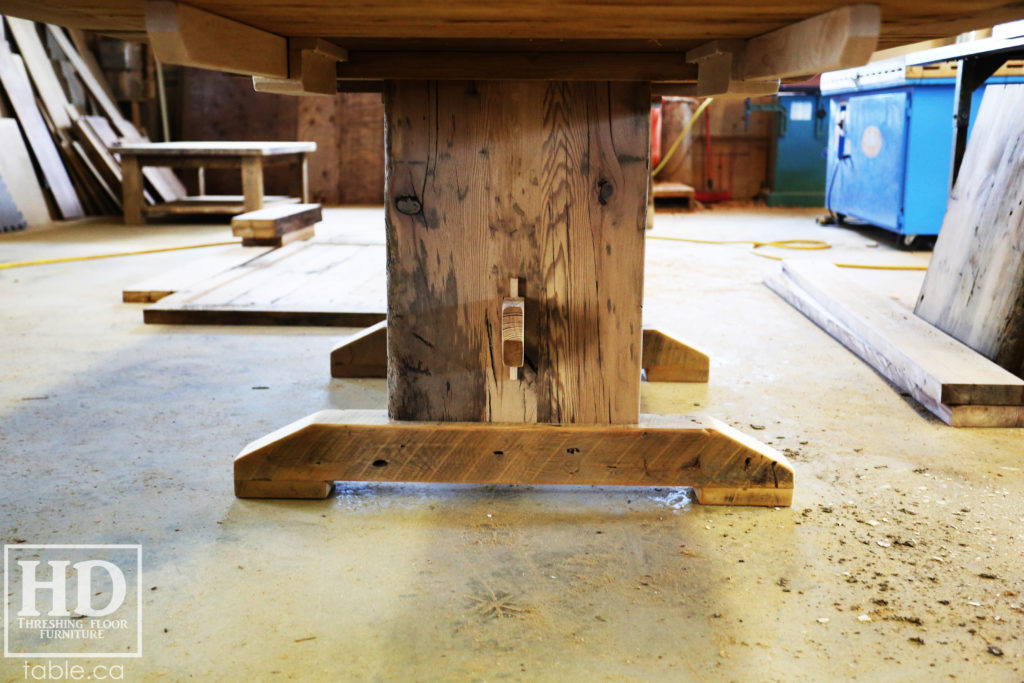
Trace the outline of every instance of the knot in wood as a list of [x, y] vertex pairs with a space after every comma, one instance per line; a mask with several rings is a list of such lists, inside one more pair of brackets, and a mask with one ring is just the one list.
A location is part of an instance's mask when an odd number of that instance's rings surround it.
[[422, 213], [422, 205], [417, 197], [408, 195], [398, 197], [395, 201], [395, 206], [400, 213], [407, 215], [416, 215]]
[[602, 178], [598, 183], [598, 200], [601, 205], [606, 205], [608, 201], [614, 193], [614, 186], [608, 181]]

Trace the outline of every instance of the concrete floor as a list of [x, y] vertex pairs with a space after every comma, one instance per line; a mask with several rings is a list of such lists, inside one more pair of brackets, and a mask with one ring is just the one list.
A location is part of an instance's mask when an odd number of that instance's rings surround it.
[[[127, 680], [469, 680], [934, 681], [1024, 681], [1024, 430], [956, 430], [943, 425], [761, 285], [761, 276], [778, 264], [752, 255], [748, 247], [648, 241], [645, 317], [691, 340], [713, 356], [709, 385], [643, 385], [643, 412], [710, 414], [788, 453], [798, 482], [792, 509], [700, 507], [679, 490], [391, 485], [348, 485], [326, 502], [242, 501], [232, 497], [232, 457], [249, 441], [323, 407], [383, 408], [384, 380], [330, 380], [327, 352], [348, 330], [144, 326], [140, 306], [120, 303], [120, 288], [198, 256], [188, 251], [0, 271], [0, 536], [8, 543], [140, 543], [144, 552], [144, 657], [124, 661]], [[882, 234], [816, 226], [810, 210], [720, 209], [692, 214], [658, 214], [655, 233], [709, 239], [825, 238], [837, 248], [796, 257], [865, 262], [926, 262], [927, 255], [896, 252]], [[0, 260], [6, 261], [194, 243], [228, 237], [227, 227], [198, 225], [132, 228], [96, 222], [0, 236]], [[907, 302], [913, 299], [922, 274], [863, 271], [856, 277]], [[23, 680], [22, 660], [5, 659], [2, 680]], [[373, 212], [331, 215], [331, 220], [379, 220]]]

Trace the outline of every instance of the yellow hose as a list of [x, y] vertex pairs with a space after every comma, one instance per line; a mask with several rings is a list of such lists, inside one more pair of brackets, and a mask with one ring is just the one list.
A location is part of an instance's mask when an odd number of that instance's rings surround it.
[[16, 262], [0, 263], [0, 269], [4, 269], [61, 263], [127, 256], [148, 254], [173, 251], [217, 246], [238, 245], [241, 241], [226, 241], [221, 242], [163, 248], [124, 252], [58, 258]]
[[685, 126], [680, 134], [673, 143], [665, 155], [651, 173], [652, 177], [657, 175], [676, 151], [679, 146], [689, 132], [693, 125], [708, 106], [713, 100], [713, 98], [708, 98], [699, 106]]
[[[769, 247], [796, 250], [820, 250], [829, 249], [833, 246], [827, 242], [819, 240], [796, 239], [768, 241], [744, 240], [705, 240], [655, 235], [647, 235], [648, 239], [653, 239], [711, 245], [746, 244], [752, 245], [752, 253], [761, 257], [779, 261], [783, 260], [782, 257], [756, 251], [762, 247]], [[907, 266], [840, 263], [833, 263], [836, 267], [845, 268], [885, 270], [927, 271], [927, 265], [905, 265]]]

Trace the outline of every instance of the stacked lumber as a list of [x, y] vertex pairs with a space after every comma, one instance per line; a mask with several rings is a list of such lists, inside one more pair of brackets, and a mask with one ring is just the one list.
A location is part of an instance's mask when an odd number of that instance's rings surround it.
[[784, 261], [781, 272], [765, 277], [766, 285], [893, 383], [901, 388], [944, 422], [956, 427], [1024, 427], [1024, 381], [915, 315], [912, 311], [884, 296], [862, 287], [831, 264], [805, 261]]
[[[0, 189], [0, 229], [14, 229], [55, 220], [121, 212], [120, 162], [109, 150], [110, 143], [120, 140], [139, 141], [147, 139], [121, 113], [91, 54], [83, 54], [74, 46], [85, 42], [72, 39], [60, 28], [11, 17], [0, 18], [0, 115], [12, 118], [0, 120]], [[149, 202], [175, 200], [186, 194], [183, 186], [170, 169], [153, 169], [145, 176], [150, 186]]]
[[312, 238], [314, 234], [314, 226], [322, 220], [321, 204], [282, 204], [240, 214], [234, 217], [231, 222], [233, 235], [243, 238], [242, 246], [265, 246], [278, 247], [287, 242]]
[[916, 314], [1013, 373], [1024, 376], [1024, 115], [1024, 85], [987, 86], [955, 186], [952, 191], [943, 223], [915, 310]]

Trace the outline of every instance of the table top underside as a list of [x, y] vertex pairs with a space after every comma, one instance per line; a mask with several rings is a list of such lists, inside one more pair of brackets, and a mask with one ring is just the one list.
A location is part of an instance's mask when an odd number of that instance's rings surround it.
[[[753, 37], [850, 3], [839, 0], [746, 0], [720, 4], [699, 0], [652, 1], [648, 0], [490, 0], [448, 0], [436, 3], [417, 0], [194, 0], [188, 4], [287, 37], [323, 37], [351, 50], [411, 50], [673, 52], [693, 48], [713, 39]], [[883, 20], [879, 49], [947, 36], [1024, 17], [1024, 8], [1018, 0], [937, 0], [918, 4], [903, 0], [878, 0]], [[3, 0], [3, 13], [44, 22], [114, 34], [145, 34], [145, 0]]]

